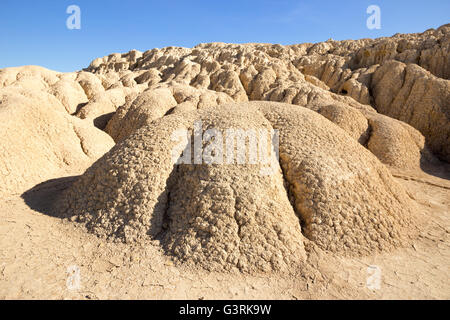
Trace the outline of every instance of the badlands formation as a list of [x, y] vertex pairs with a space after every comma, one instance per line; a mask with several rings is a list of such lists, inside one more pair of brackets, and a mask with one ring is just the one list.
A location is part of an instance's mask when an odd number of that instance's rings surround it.
[[[292, 45], [208, 43], [189, 48], [171, 47], [111, 55], [94, 60], [83, 72], [59, 73], [35, 66], [0, 69], [0, 195], [3, 199], [1, 247], [2, 255], [0, 290], [1, 297], [172, 297], [221, 296], [218, 292], [228, 286], [238, 288], [230, 297], [291, 298], [450, 297], [449, 268], [450, 144], [450, 24], [416, 34], [397, 34], [389, 38], [333, 41]], [[268, 164], [235, 161], [215, 163], [174, 163], [173, 154], [178, 142], [172, 134], [181, 128], [193, 136], [200, 120], [203, 148], [221, 143], [208, 138], [208, 129], [217, 129], [226, 139], [229, 128], [278, 132], [278, 150], [271, 148], [270, 174], [261, 174]], [[366, 276], [342, 278], [342, 268], [354, 276], [371, 264], [370, 260], [384, 266], [386, 291], [375, 292], [366, 288]], [[79, 265], [85, 277], [84, 290], [68, 290], [63, 282], [68, 261]], [[211, 285], [195, 292], [190, 277], [203, 277]], [[140, 287], [151, 281], [161, 290], [154, 296]], [[162, 283], [172, 276], [180, 280], [170, 291]], [[31, 276], [53, 281], [51, 285], [24, 281]], [[108, 283], [109, 293], [102, 292], [99, 284]], [[188, 149], [181, 148], [175, 156], [180, 158]], [[243, 147], [250, 147], [251, 141], [244, 138]], [[144, 282], [133, 277], [140, 272]]]

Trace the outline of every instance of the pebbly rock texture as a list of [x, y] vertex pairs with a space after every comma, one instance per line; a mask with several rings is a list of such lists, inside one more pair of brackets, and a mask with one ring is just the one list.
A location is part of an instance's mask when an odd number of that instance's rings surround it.
[[300, 225], [286, 193], [279, 165], [274, 169], [274, 175], [260, 175], [260, 165], [214, 164], [185, 165], [173, 166], [172, 151], [178, 142], [172, 140], [170, 133], [181, 128], [192, 129], [195, 120], [202, 120], [205, 128], [213, 125], [218, 128], [228, 128], [234, 126], [241, 128], [270, 128], [270, 123], [260, 114], [249, 113], [246, 108], [230, 113], [229, 108], [223, 107], [219, 110], [194, 111], [181, 115], [171, 115], [147, 125], [119, 144], [106, 156], [93, 165], [63, 196], [57, 209], [86, 224], [89, 230], [101, 236], [111, 237], [130, 242], [150, 236], [161, 238], [165, 248], [182, 261], [190, 261], [212, 270], [228, 270], [235, 267], [243, 271], [254, 271], [287, 270], [293, 262], [302, 260], [305, 256]]
[[327, 250], [352, 254], [366, 254], [381, 249], [385, 249], [398, 245], [414, 227], [411, 223], [415, 210], [415, 204], [399, 184], [393, 180], [388, 170], [369, 152], [343, 131], [309, 110], [286, 105], [253, 102], [280, 133], [280, 161], [289, 192], [292, 196], [294, 206], [304, 226], [305, 236]]
[[[100, 236], [131, 242], [150, 236], [160, 239], [167, 251], [182, 261], [189, 261], [211, 270], [229, 270], [235, 267], [248, 272], [286, 270], [292, 262], [303, 260], [303, 234], [324, 249], [345, 254], [365, 254], [399, 245], [414, 233], [414, 202], [394, 180], [388, 170], [370, 153], [338, 127], [316, 113], [307, 109], [286, 104], [261, 102], [226, 105], [167, 116], [139, 129], [93, 165], [61, 198], [56, 208], [72, 219], [85, 223], [89, 230]], [[204, 130], [212, 127], [224, 132], [226, 128], [259, 129], [278, 129], [280, 133], [280, 164], [276, 160], [272, 174], [261, 174], [264, 164], [231, 163], [174, 165], [171, 159], [175, 144], [170, 133], [180, 128], [193, 129], [194, 121], [202, 120]]]
[[361, 144], [366, 146], [370, 136], [371, 132], [369, 125], [368, 119], [359, 111], [353, 108], [341, 103], [335, 102], [336, 103], [324, 105], [318, 108], [317, 112], [336, 124], [347, 132], [351, 136]]

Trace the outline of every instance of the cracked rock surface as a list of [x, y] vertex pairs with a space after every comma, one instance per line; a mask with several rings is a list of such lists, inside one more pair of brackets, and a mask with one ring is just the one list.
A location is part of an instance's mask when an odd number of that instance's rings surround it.
[[[343, 130], [311, 110], [287, 104], [264, 102], [237, 103], [167, 116], [139, 129], [98, 161], [69, 189], [64, 193], [56, 209], [65, 212], [71, 219], [85, 223], [89, 230], [101, 236], [132, 242], [148, 235], [160, 239], [166, 250], [177, 258], [199, 264], [208, 269], [225, 270], [236, 267], [243, 271], [276, 271], [286, 269], [293, 260], [302, 260], [304, 236], [324, 249], [349, 254], [362, 254], [398, 246], [414, 232], [414, 203], [402, 187], [398, 185], [381, 162]], [[204, 128], [214, 127], [219, 130], [234, 127], [245, 129], [278, 129], [280, 136], [280, 162], [273, 166], [273, 174], [261, 175], [262, 164], [173, 164], [171, 157], [176, 144], [167, 133], [182, 128], [192, 129], [194, 121], [202, 120]]]

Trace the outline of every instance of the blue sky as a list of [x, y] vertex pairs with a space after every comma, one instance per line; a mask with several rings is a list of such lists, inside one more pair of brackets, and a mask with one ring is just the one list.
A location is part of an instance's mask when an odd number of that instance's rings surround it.
[[[108, 0], [64, 0], [42, 1], [0, 0], [0, 68], [24, 65], [40, 65], [54, 70], [66, 72], [78, 70], [87, 66], [94, 59], [115, 52], [127, 52], [132, 49], [144, 50], [169, 46], [182, 46], [191, 47], [204, 42], [231, 42], [235, 43], [258, 42], [288, 44], [325, 41], [330, 38], [338, 40], [390, 36], [398, 32], [402, 33], [419, 32], [450, 22], [450, 0], [409, 1], [403, 0], [344, 0], [338, 1], [320, 0], [276, 0], [204, 1], [188, 0], [180, 1]], [[81, 8], [81, 30], [70, 30], [66, 28], [67, 13], [66, 8], [73, 3]], [[365, 8], [376, 3], [381, 9], [381, 30], [370, 30], [365, 26], [368, 15]]]

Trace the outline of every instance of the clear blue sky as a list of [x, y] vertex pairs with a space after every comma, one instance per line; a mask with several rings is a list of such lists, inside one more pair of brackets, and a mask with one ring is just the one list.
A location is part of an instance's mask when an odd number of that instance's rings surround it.
[[[88, 66], [91, 60], [116, 52], [127, 52], [132, 49], [144, 50], [169, 46], [182, 46], [191, 47], [204, 42], [231, 42], [235, 43], [258, 42], [288, 44], [325, 41], [330, 38], [338, 40], [386, 36], [390, 36], [398, 32], [402, 33], [419, 32], [450, 22], [450, 0], [444, 0], [347, 0], [336, 1], [326, 0], [254, 0], [227, 1], [207, 0], [203, 1], [189, 0], [180, 1], [174, 0], [157, 1], [147, 0], [109, 0], [57, 0], [49, 1], [0, 0], [0, 68], [23, 65], [39, 65], [58, 71], [74, 71]], [[369, 30], [366, 26], [367, 14], [366, 9], [371, 3], [381, 7], [381, 30]], [[66, 28], [67, 13], [66, 8], [73, 3], [81, 8], [81, 30], [70, 30]]]

